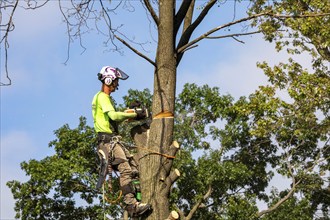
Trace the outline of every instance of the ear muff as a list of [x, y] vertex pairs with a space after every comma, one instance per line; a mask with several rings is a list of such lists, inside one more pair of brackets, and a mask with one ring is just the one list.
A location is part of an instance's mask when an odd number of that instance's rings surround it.
[[108, 77], [104, 79], [104, 84], [109, 85], [107, 86], [111, 85], [112, 81], [113, 80], [109, 77]]
[[98, 80], [102, 81], [102, 74], [100, 73], [97, 74]]

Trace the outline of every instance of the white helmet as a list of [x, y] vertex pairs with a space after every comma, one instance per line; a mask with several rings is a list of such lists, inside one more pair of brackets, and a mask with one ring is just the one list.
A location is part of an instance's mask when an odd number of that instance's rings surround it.
[[98, 79], [102, 82], [107, 85], [111, 85], [112, 81], [116, 79], [116, 78], [120, 79], [125, 80], [129, 77], [128, 75], [118, 68], [114, 68], [109, 66], [105, 66], [101, 69], [100, 73], [96, 74], [98, 75]]

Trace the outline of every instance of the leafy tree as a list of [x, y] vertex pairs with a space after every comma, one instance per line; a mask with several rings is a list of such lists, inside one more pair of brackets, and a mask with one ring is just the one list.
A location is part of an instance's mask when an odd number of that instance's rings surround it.
[[[247, 6], [247, 13], [238, 18], [236, 14], [233, 21], [221, 24], [203, 33], [198, 33], [198, 28], [213, 8], [221, 7], [230, 2], [213, 0], [205, 1], [184, 0], [178, 2], [173, 0], [143, 1], [142, 3], [149, 15], [158, 35], [156, 55], [154, 59], [149, 58], [134, 48], [111, 21], [111, 13], [119, 5], [130, 1], [87, 1], [59, 1], [59, 5], [68, 29], [69, 42], [74, 38], [80, 39], [85, 31], [89, 29], [91, 20], [96, 21], [96, 30], [104, 33], [116, 50], [119, 41], [154, 66], [154, 86], [151, 109], [154, 116], [150, 128], [141, 133], [134, 133], [134, 139], [137, 145], [146, 147], [150, 150], [174, 156], [177, 151], [174, 135], [181, 140], [184, 147], [178, 158], [182, 156], [185, 160], [177, 161], [155, 154], [147, 154], [139, 149], [143, 200], [152, 203], [154, 210], [148, 219], [165, 219], [169, 214], [171, 188], [181, 173], [186, 174], [190, 172], [196, 180], [190, 183], [187, 178], [179, 178], [177, 185], [178, 193], [174, 195], [180, 202], [178, 206], [181, 217], [188, 219], [195, 215], [209, 215], [215, 218], [237, 218], [253, 212], [255, 208], [250, 205], [256, 198], [263, 199], [267, 198], [263, 192], [274, 172], [268, 170], [268, 165], [292, 180], [292, 186], [285, 196], [269, 209], [256, 213], [252, 218], [264, 215], [272, 211], [292, 196], [294, 192], [315, 189], [315, 199], [318, 193], [323, 192], [323, 180], [316, 172], [327, 171], [329, 167], [328, 162], [329, 146], [328, 148], [329, 128], [328, 110], [329, 78], [327, 66], [329, 47], [329, 1], [314, 0], [268, 1], [234, 1], [236, 9], [239, 4]], [[266, 40], [275, 41], [278, 49], [288, 48], [289, 53], [310, 52], [314, 59], [313, 66], [315, 73], [309, 73], [293, 61], [270, 68], [266, 63], [259, 64], [270, 78], [273, 86], [263, 87], [248, 98], [242, 98], [233, 104], [230, 97], [214, 98], [204, 98], [218, 93], [213, 89], [206, 94], [197, 92], [195, 97], [187, 95], [181, 101], [183, 106], [191, 108], [177, 114], [175, 119], [171, 116], [175, 115], [175, 103], [177, 67], [186, 52], [195, 47], [202, 40], [213, 38], [237, 38], [257, 33], [263, 33]], [[1, 2], [0, 9], [10, 9], [12, 13], [8, 20], [0, 28], [6, 32], [0, 40], [5, 44], [6, 55], [8, 47], [8, 36], [13, 26], [13, 16], [18, 4], [19, 0], [6, 0]], [[191, 157], [192, 150], [209, 147], [206, 128], [210, 128], [211, 137], [220, 142], [220, 147], [209, 152], [196, 160]], [[279, 99], [276, 95], [277, 90], [286, 88], [293, 103]], [[191, 127], [176, 131], [174, 127], [176, 120], [183, 120]], [[37, 9], [48, 2], [28, 1], [27, 7]], [[210, 166], [220, 170], [221, 176], [211, 172]], [[221, 129], [212, 123], [225, 122], [225, 128]], [[201, 98], [205, 99], [205, 105], [197, 106]], [[105, 21], [105, 29], [101, 28], [99, 21]], [[245, 209], [240, 213], [232, 211], [239, 208]], [[202, 202], [206, 204], [206, 209], [201, 209]], [[177, 170], [172, 169], [173, 164], [177, 164]], [[187, 188], [194, 189], [188, 195]], [[223, 211], [223, 204], [227, 204], [227, 209]], [[245, 30], [236, 28], [243, 25]], [[317, 202], [313, 207], [318, 207]]]
[[[314, 75], [305, 73], [312, 77], [302, 82], [300, 76], [288, 80], [288, 91], [295, 90], [294, 87], [298, 84], [301, 91], [292, 94], [293, 101], [287, 102], [277, 97], [274, 90], [277, 85], [262, 87], [247, 98], [242, 97], [235, 102], [230, 95], [220, 95], [218, 88], [211, 88], [205, 85], [200, 87], [194, 84], [186, 84], [182, 92], [178, 97], [176, 106], [175, 137], [183, 144], [173, 166], [183, 173], [171, 190], [170, 203], [172, 208], [179, 212], [181, 219], [257, 219], [265, 214], [267, 219], [291, 218], [304, 219], [313, 219], [317, 213], [324, 217], [328, 216], [329, 202], [328, 182], [329, 160], [329, 116], [321, 117], [319, 109], [325, 113], [329, 112], [328, 94], [330, 87], [330, 81], [326, 78], [318, 81], [318, 87], [312, 86], [314, 82], [311, 78], [320, 79]], [[78, 128], [71, 129], [66, 125], [55, 131], [56, 139], [50, 143], [50, 147], [54, 147], [56, 154], [39, 161], [34, 160], [22, 163], [22, 168], [32, 178], [24, 184], [14, 181], [8, 183], [16, 200], [17, 217], [24, 219], [34, 218], [43, 219], [59, 218], [88, 219], [102, 218], [105, 213], [116, 218], [120, 216], [120, 203], [113, 204], [106, 202], [103, 207], [102, 195], [94, 190], [97, 176], [94, 146], [95, 140], [93, 129], [86, 125], [85, 119], [81, 118]], [[282, 192], [275, 191], [268, 195], [266, 188], [275, 173], [292, 179], [292, 185]], [[148, 89], [141, 92], [130, 90], [129, 95], [123, 98], [128, 102], [137, 97], [151, 97]], [[256, 203], [257, 199], [268, 201], [269, 209], [259, 211]], [[85, 208], [78, 205], [78, 196], [88, 204]], [[119, 194], [107, 195], [109, 200], [116, 200]], [[128, 122], [122, 129], [129, 130], [133, 126]], [[119, 190], [115, 183], [113, 193]], [[126, 136], [126, 142], [132, 141]], [[31, 207], [36, 207], [31, 213]]]

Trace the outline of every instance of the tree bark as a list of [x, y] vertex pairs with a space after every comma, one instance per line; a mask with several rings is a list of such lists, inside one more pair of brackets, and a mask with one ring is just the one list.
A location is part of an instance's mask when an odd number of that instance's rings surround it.
[[[173, 116], [174, 110], [176, 83], [176, 64], [175, 47], [174, 26], [175, 0], [159, 0], [159, 7], [158, 40], [157, 56], [156, 59], [156, 66], [154, 74], [154, 87], [152, 111], [154, 116], [166, 112]], [[168, 184], [173, 185], [168, 181], [162, 181], [170, 175], [171, 166], [168, 168], [169, 160], [174, 160], [161, 155], [143, 152], [141, 150], [140, 159], [140, 163], [142, 200], [151, 204], [153, 208], [153, 212], [149, 215], [147, 219], [165, 219], [170, 215], [169, 207], [168, 190], [167, 192]], [[175, 151], [171, 150], [173, 141], [173, 133], [174, 121], [173, 117], [157, 117], [157, 119], [153, 119], [148, 132], [147, 145], [146, 147], [152, 151], [156, 151], [163, 154], [175, 154]]]

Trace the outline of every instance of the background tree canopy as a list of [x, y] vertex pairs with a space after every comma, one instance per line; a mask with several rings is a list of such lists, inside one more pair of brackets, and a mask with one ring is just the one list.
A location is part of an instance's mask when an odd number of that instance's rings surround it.
[[[330, 82], [328, 77], [305, 72], [300, 69], [291, 77], [287, 73], [284, 80], [278, 79], [277, 83], [267, 86], [261, 86], [259, 90], [247, 97], [242, 97], [236, 101], [229, 95], [221, 95], [218, 88], [187, 83], [177, 99], [176, 107], [175, 134], [176, 138], [181, 145], [181, 149], [177, 155], [174, 166], [181, 171], [182, 175], [173, 187], [171, 195], [171, 206], [189, 219], [257, 219], [264, 213], [257, 207], [257, 200], [263, 200], [271, 207], [283, 200], [287, 201], [264, 217], [268, 219], [289, 219], [321, 219], [329, 216], [329, 200], [330, 196], [328, 188], [329, 168], [329, 102]], [[97, 164], [95, 152], [95, 135], [92, 128], [86, 125], [86, 121], [82, 116], [79, 126], [71, 130], [67, 124], [55, 131], [56, 140], [50, 142], [49, 146], [55, 148], [56, 154], [39, 161], [33, 160], [20, 164], [22, 168], [31, 179], [24, 183], [13, 181], [8, 183], [16, 200], [17, 217], [24, 219], [34, 218], [41, 219], [89, 219], [102, 218], [105, 212], [112, 217], [120, 216], [119, 207], [120, 203], [114, 204], [106, 202], [103, 208], [102, 195], [94, 190], [97, 179]], [[130, 90], [128, 96], [124, 97], [125, 103], [135, 99], [143, 100], [150, 106], [151, 92], [147, 89], [143, 91]], [[292, 183], [280, 192], [274, 185], [271, 192], [266, 189], [274, 175], [286, 177]], [[284, 100], [276, 95], [275, 90], [279, 88], [279, 84], [287, 89], [290, 99]], [[128, 132], [134, 123], [124, 123], [121, 129]], [[115, 200], [118, 196], [115, 188], [109, 198]], [[126, 136], [124, 141], [131, 142], [130, 136]], [[267, 68], [269, 76], [274, 71]]]
[[[104, 5], [105, 1], [58, 2], [67, 28], [69, 47], [73, 39], [81, 40], [83, 35], [91, 30], [90, 23], [116, 51], [120, 42], [154, 67], [154, 83], [152, 92], [131, 90], [124, 100], [123, 108], [133, 99], [144, 100], [155, 117], [167, 113], [176, 117], [153, 118], [150, 128], [143, 131], [137, 145], [147, 147], [151, 150], [176, 156], [175, 160], [148, 153], [141, 149], [137, 149], [137, 155], [140, 163], [142, 192], [145, 200], [153, 204], [154, 210], [148, 219], [166, 219], [171, 208], [180, 214], [180, 219], [257, 219], [262, 217], [272, 219], [286, 218], [295, 219], [329, 219], [329, 98], [330, 2], [321, 0], [263, 1], [234, 1], [234, 14], [229, 21], [199, 33], [199, 27], [212, 9], [230, 2], [213, 0], [200, 2], [192, 0], [176, 1], [172, 0], [143, 1], [142, 5], [147, 13], [148, 20], [157, 33], [155, 57], [151, 59], [132, 45], [144, 46], [120, 32], [120, 27], [113, 24], [111, 14], [117, 10], [116, 6], [131, 1], [119, 1], [114, 5]], [[38, 161], [33, 159], [22, 163], [21, 167], [30, 178], [27, 182], [12, 181], [8, 182], [16, 201], [17, 217], [24, 219], [90, 219], [101, 218], [107, 215], [117, 218], [121, 216], [120, 202], [113, 205], [103, 202], [102, 195], [94, 190], [97, 174], [95, 155], [95, 135], [92, 128], [87, 125], [85, 118], [81, 116], [79, 126], [72, 130], [67, 124], [55, 131], [56, 139], [48, 144], [55, 150], [55, 154]], [[276, 43], [276, 50], [285, 50], [293, 56], [288, 61], [272, 66], [262, 60], [258, 65], [269, 79], [269, 85], [262, 85], [250, 95], [236, 100], [230, 95], [220, 94], [219, 88], [211, 88], [206, 85], [186, 84], [180, 94], [176, 95], [177, 68], [185, 54], [192, 51], [201, 40], [231, 38], [242, 43], [241, 36], [263, 33], [265, 40]], [[0, 25], [5, 34], [1, 39], [6, 55], [5, 71], [11, 85], [7, 67], [8, 35], [13, 29], [13, 17], [19, 1], [1, 1], [0, 10], [9, 9], [9, 20]], [[294, 54], [307, 53], [311, 58], [311, 67], [304, 67], [294, 59]], [[289, 184], [283, 189], [268, 189], [273, 177], [281, 177]], [[48, 2], [27, 1], [28, 10], [42, 7]], [[127, 124], [122, 127], [126, 142], [132, 142], [127, 133], [134, 124]], [[241, 4], [245, 11], [236, 18], [236, 7]], [[171, 148], [176, 139], [182, 149], [174, 152]], [[257, 201], [264, 201], [267, 208], [259, 208]], [[119, 194], [107, 195], [113, 201]]]

